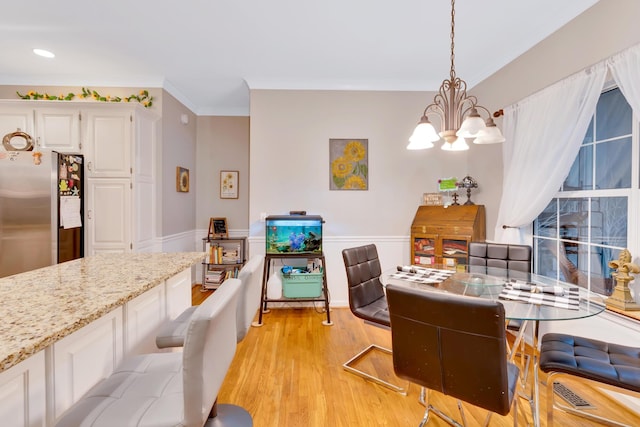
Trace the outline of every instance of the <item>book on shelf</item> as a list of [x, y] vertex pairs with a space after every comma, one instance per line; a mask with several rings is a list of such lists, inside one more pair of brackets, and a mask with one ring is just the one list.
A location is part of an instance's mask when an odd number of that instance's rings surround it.
[[207, 242], [205, 246], [205, 251], [207, 254], [207, 263], [212, 264], [235, 264], [242, 263], [241, 258], [241, 248], [239, 244], [235, 247], [231, 248], [221, 245], [212, 244]]
[[218, 284], [223, 282], [226, 276], [226, 272], [223, 270], [210, 270], [212, 271], [208, 271], [205, 275], [205, 282]]

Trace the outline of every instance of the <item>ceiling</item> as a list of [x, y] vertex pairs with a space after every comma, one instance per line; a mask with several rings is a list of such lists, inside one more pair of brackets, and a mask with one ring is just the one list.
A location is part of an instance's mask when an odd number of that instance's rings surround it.
[[[307, 0], [188, 0], [165, 2], [154, 0], [115, 0], [95, 2], [84, 0], [33, 0], [4, 2], [0, 18], [0, 85], [51, 85], [87, 87], [162, 87], [198, 115], [249, 115], [249, 89], [294, 89], [434, 91], [450, 75], [450, 24], [451, 8], [449, 0], [328, 0], [312, 2]], [[599, 0], [457, 0], [455, 17], [455, 66], [457, 74], [472, 87], [495, 72], [594, 4]], [[37, 57], [32, 52], [32, 48], [44, 48], [57, 54], [53, 60]]]

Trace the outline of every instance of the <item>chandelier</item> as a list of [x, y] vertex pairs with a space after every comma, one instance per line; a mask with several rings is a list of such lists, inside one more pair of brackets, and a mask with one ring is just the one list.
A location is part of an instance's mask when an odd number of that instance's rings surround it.
[[[438, 92], [435, 96], [433, 103], [426, 107], [419, 122], [410, 138], [407, 149], [414, 150], [432, 148], [434, 142], [444, 139], [441, 149], [449, 151], [461, 151], [470, 149], [465, 138], [474, 138], [473, 142], [477, 144], [488, 144], [504, 142], [505, 138], [494, 122], [489, 111], [485, 107], [478, 105], [476, 96], [468, 96], [466, 91], [467, 85], [465, 81], [456, 76], [454, 61], [455, 9], [455, 0], [451, 0], [451, 59], [450, 78], [443, 81]], [[442, 130], [438, 133], [429, 119], [430, 115], [439, 117]], [[488, 117], [485, 122], [477, 111], [484, 110]]]

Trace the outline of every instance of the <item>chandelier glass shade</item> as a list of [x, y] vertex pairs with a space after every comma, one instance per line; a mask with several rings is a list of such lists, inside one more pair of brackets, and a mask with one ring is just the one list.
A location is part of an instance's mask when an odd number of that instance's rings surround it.
[[[444, 139], [442, 149], [448, 151], [461, 151], [470, 149], [465, 139], [472, 139], [475, 144], [488, 144], [504, 142], [504, 137], [494, 122], [489, 111], [484, 107], [478, 104], [476, 97], [467, 95], [467, 85], [465, 81], [456, 76], [454, 61], [455, 11], [455, 0], [451, 0], [451, 59], [450, 78], [443, 81], [432, 103], [425, 108], [419, 122], [410, 138], [407, 149], [414, 150], [432, 148], [435, 142]], [[438, 117], [442, 131], [438, 132], [428, 117]], [[483, 111], [489, 117], [485, 120], [481, 117], [478, 110]]]

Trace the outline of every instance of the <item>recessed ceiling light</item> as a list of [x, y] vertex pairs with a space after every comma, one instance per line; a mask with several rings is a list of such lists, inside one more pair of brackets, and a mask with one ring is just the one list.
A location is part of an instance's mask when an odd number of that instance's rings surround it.
[[46, 58], [54, 58], [55, 56], [53, 53], [47, 50], [35, 48], [34, 47], [33, 51], [35, 54]]

